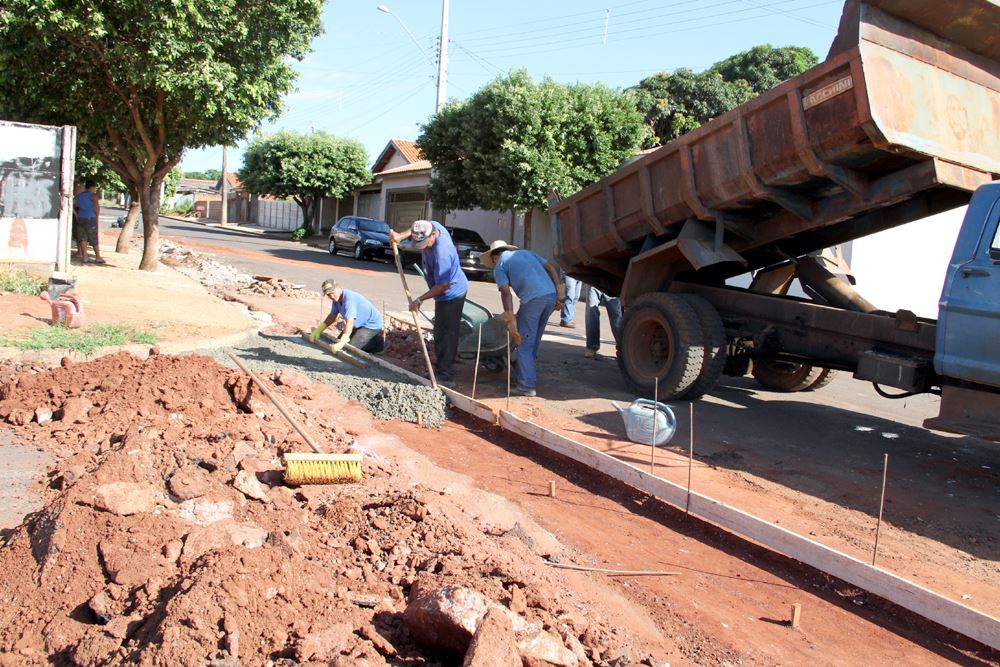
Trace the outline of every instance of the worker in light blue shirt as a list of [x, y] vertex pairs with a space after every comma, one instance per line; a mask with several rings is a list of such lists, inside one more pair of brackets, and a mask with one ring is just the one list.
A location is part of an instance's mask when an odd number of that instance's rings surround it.
[[455, 380], [453, 367], [458, 348], [461, 320], [469, 281], [462, 271], [458, 254], [450, 235], [444, 226], [435, 221], [416, 220], [406, 232], [390, 231], [390, 239], [395, 245], [409, 238], [413, 250], [421, 250], [421, 261], [428, 290], [410, 302], [410, 310], [418, 311], [423, 301], [433, 299], [435, 303], [433, 327], [435, 358], [435, 377], [438, 382], [451, 385]]
[[[517, 357], [516, 384], [512, 391], [525, 396], [535, 396], [537, 383], [536, 364], [541, 337], [549, 317], [556, 306], [557, 301], [562, 302], [565, 298], [565, 287], [557, 271], [551, 263], [532, 251], [520, 249], [501, 240], [492, 242], [489, 252], [482, 254], [481, 262], [485, 267], [493, 269], [495, 280], [501, 294], [503, 313], [500, 317], [505, 321], [516, 344]], [[511, 292], [518, 296], [519, 306], [515, 317]]]
[[323, 282], [322, 289], [324, 296], [331, 300], [330, 314], [307, 336], [311, 342], [316, 342], [324, 330], [331, 325], [342, 325], [341, 334], [336, 342], [330, 346], [335, 355], [349, 343], [356, 348], [368, 353], [377, 354], [385, 349], [384, 332], [384, 324], [382, 316], [372, 303], [356, 292], [345, 289], [334, 280], [330, 279]]

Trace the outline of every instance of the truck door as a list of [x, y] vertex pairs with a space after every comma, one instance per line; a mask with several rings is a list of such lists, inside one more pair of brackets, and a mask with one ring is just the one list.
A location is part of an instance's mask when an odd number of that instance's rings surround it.
[[935, 370], [944, 376], [1000, 387], [1000, 182], [981, 186], [973, 196], [961, 229], [949, 267], [939, 305], [939, 318], [936, 343]]

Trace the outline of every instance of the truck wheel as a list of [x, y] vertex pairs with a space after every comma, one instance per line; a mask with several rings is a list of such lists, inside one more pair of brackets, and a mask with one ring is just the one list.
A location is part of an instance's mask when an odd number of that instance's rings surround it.
[[689, 390], [700, 374], [704, 361], [701, 326], [694, 308], [680, 295], [664, 293], [650, 293], [638, 298], [625, 311], [621, 327], [618, 362], [628, 388], [633, 394], [653, 398], [654, 384], [659, 381], [658, 396], [661, 401], [679, 398]]
[[836, 371], [827, 368], [823, 368], [819, 376], [814, 383], [806, 387], [805, 391], [816, 391], [830, 384], [836, 376]]
[[820, 380], [820, 376], [828, 369], [790, 362], [755, 360], [754, 359], [751, 372], [757, 383], [769, 390], [783, 392], [796, 392], [805, 390], [811, 387]]
[[703, 343], [703, 360], [701, 372], [684, 395], [685, 399], [697, 399], [712, 390], [721, 376], [725, 367], [727, 355], [727, 340], [724, 325], [721, 318], [713, 305], [703, 298], [695, 295], [681, 294], [682, 298], [694, 309], [701, 329], [701, 339]]

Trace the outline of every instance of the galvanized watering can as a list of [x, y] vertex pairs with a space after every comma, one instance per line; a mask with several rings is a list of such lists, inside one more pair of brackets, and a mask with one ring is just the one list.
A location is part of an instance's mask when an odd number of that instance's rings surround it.
[[[670, 441], [676, 431], [677, 425], [676, 417], [670, 407], [662, 403], [646, 399], [636, 399], [626, 409], [613, 402], [611, 403], [618, 411], [625, 423], [627, 437], [635, 443], [661, 445]], [[655, 423], [655, 442], [653, 441], [654, 435], [654, 421]]]

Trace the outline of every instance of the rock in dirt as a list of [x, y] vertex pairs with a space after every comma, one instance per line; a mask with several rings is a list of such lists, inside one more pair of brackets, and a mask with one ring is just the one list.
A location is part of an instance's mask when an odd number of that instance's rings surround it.
[[205, 495], [211, 489], [211, 481], [208, 472], [196, 465], [185, 465], [171, 476], [168, 482], [168, 488], [173, 495], [182, 501], [190, 500]]
[[273, 374], [273, 380], [276, 384], [289, 387], [295, 389], [308, 390], [312, 385], [312, 381], [303, 374], [291, 369], [281, 369]]
[[489, 606], [486, 597], [472, 589], [456, 586], [445, 586], [421, 594], [407, 605], [403, 615], [404, 622], [411, 633], [418, 642], [426, 646], [459, 654], [465, 653], [468, 648], [480, 620], [485, 616]]
[[531, 665], [567, 667], [576, 667], [579, 663], [577, 656], [571, 651], [565, 647], [561, 639], [538, 627], [533, 627], [518, 638], [517, 645], [525, 664]]
[[112, 616], [109, 610], [109, 603], [104, 591], [100, 591], [91, 598], [88, 602], [88, 607], [96, 620], [101, 624], [106, 624], [111, 620]]
[[77, 423], [82, 423], [86, 418], [88, 411], [92, 406], [89, 401], [79, 397], [71, 397], [63, 403], [59, 416], [60, 420], [68, 424]]
[[165, 504], [166, 500], [161, 492], [150, 484], [127, 482], [114, 482], [101, 485], [96, 489], [94, 504], [97, 509], [113, 513], [122, 516], [151, 512], [160, 504]]
[[233, 486], [242, 493], [249, 498], [265, 502], [269, 502], [269, 497], [265, 488], [258, 480], [255, 474], [245, 470], [241, 470], [237, 475], [233, 482]]
[[44, 424], [52, 420], [53, 412], [46, 406], [41, 406], [35, 409], [34, 414], [35, 421], [39, 424]]
[[463, 667], [521, 667], [522, 661], [519, 654], [515, 634], [510, 620], [500, 609], [491, 609], [480, 623], [474, 635], [463, 662]]

